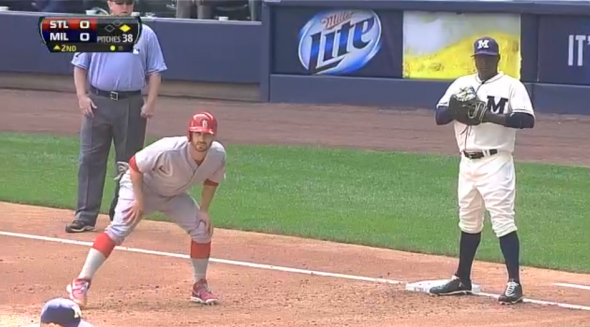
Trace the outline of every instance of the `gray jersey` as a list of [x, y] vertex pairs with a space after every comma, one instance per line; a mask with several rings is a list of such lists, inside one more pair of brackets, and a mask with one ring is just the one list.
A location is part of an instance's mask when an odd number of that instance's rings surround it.
[[[149, 191], [162, 196], [173, 196], [181, 194], [189, 190], [192, 186], [205, 183], [217, 184], [225, 179], [225, 162], [226, 152], [224, 147], [218, 142], [214, 141], [209, 149], [204, 161], [199, 164], [190, 156], [189, 150], [191, 146], [186, 136], [178, 137], [165, 137], [144, 148], [134, 156], [130, 164], [144, 174], [144, 185]], [[131, 183], [128, 170], [122, 177], [121, 183]]]

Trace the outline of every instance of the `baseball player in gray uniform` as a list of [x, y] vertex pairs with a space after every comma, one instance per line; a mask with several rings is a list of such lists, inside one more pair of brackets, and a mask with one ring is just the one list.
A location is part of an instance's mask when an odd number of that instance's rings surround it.
[[[113, 221], [104, 232], [97, 236], [80, 273], [66, 288], [71, 299], [83, 308], [87, 302], [87, 292], [96, 273], [117, 245], [120, 245], [139, 223], [144, 215], [148, 215], [156, 211], [162, 212], [189, 234], [191, 238], [190, 254], [194, 275], [191, 300], [203, 304], [218, 304], [218, 298], [209, 290], [206, 275], [210, 254], [213, 229], [208, 212], [219, 183], [225, 179], [226, 160], [226, 150], [216, 139], [218, 126], [216, 118], [210, 112], [201, 112], [191, 117], [188, 129], [188, 135], [163, 138], [146, 147], [131, 158], [129, 164], [122, 163], [119, 198]], [[191, 187], [198, 184], [203, 184], [200, 206], [188, 193]]]
[[[132, 53], [76, 53], [72, 61], [74, 68], [74, 78], [80, 109], [83, 115], [80, 136], [80, 156], [78, 172], [78, 198], [75, 214], [75, 220], [64, 229], [69, 233], [79, 233], [93, 230], [101, 207], [108, 160], [111, 144], [114, 143], [116, 162], [128, 161], [132, 155], [144, 147], [147, 120], [154, 115], [156, 101], [161, 81], [161, 73], [167, 69], [156, 34], [149, 26], [143, 25], [142, 33]], [[113, 16], [129, 16], [133, 12], [134, 0], [109, 0], [108, 4]], [[117, 202], [118, 189], [117, 188], [109, 210], [110, 219], [113, 220], [114, 212]], [[146, 102], [141, 92], [149, 84]]]

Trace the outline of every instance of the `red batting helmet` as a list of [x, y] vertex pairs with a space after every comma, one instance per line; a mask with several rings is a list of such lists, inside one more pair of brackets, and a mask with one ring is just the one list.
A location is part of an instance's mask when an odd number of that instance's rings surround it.
[[207, 112], [201, 112], [192, 116], [189, 123], [188, 133], [190, 138], [190, 132], [198, 132], [210, 134], [214, 135], [217, 134], [217, 121], [215, 117], [211, 113]]

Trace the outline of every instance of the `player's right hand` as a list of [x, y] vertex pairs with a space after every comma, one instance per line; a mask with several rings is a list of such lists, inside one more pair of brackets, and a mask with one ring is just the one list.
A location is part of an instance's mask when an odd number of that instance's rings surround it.
[[209, 236], [212, 236], [213, 230], [213, 226], [212, 226], [209, 214], [206, 212], [200, 211], [198, 215], [198, 217], [199, 221], [203, 223], [205, 228], [206, 229]]
[[83, 95], [78, 98], [79, 106], [79, 107], [81, 111], [84, 115], [89, 117], [93, 117], [93, 110], [97, 108], [93, 101], [92, 100], [88, 95]]
[[142, 217], [144, 208], [143, 207], [143, 202], [141, 201], [134, 200], [129, 208], [128, 208], [123, 212], [125, 216], [124, 217], [124, 222], [128, 225], [132, 225], [136, 222], [140, 220]]

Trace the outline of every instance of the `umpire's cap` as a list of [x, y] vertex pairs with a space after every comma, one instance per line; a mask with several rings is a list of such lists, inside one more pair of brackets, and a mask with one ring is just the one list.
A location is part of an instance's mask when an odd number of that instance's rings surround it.
[[41, 312], [40, 321], [43, 324], [47, 324], [52, 323], [57, 324], [63, 327], [93, 327], [93, 325], [81, 319], [81, 310], [79, 306], [71, 300], [63, 298], [56, 298], [46, 302]]

